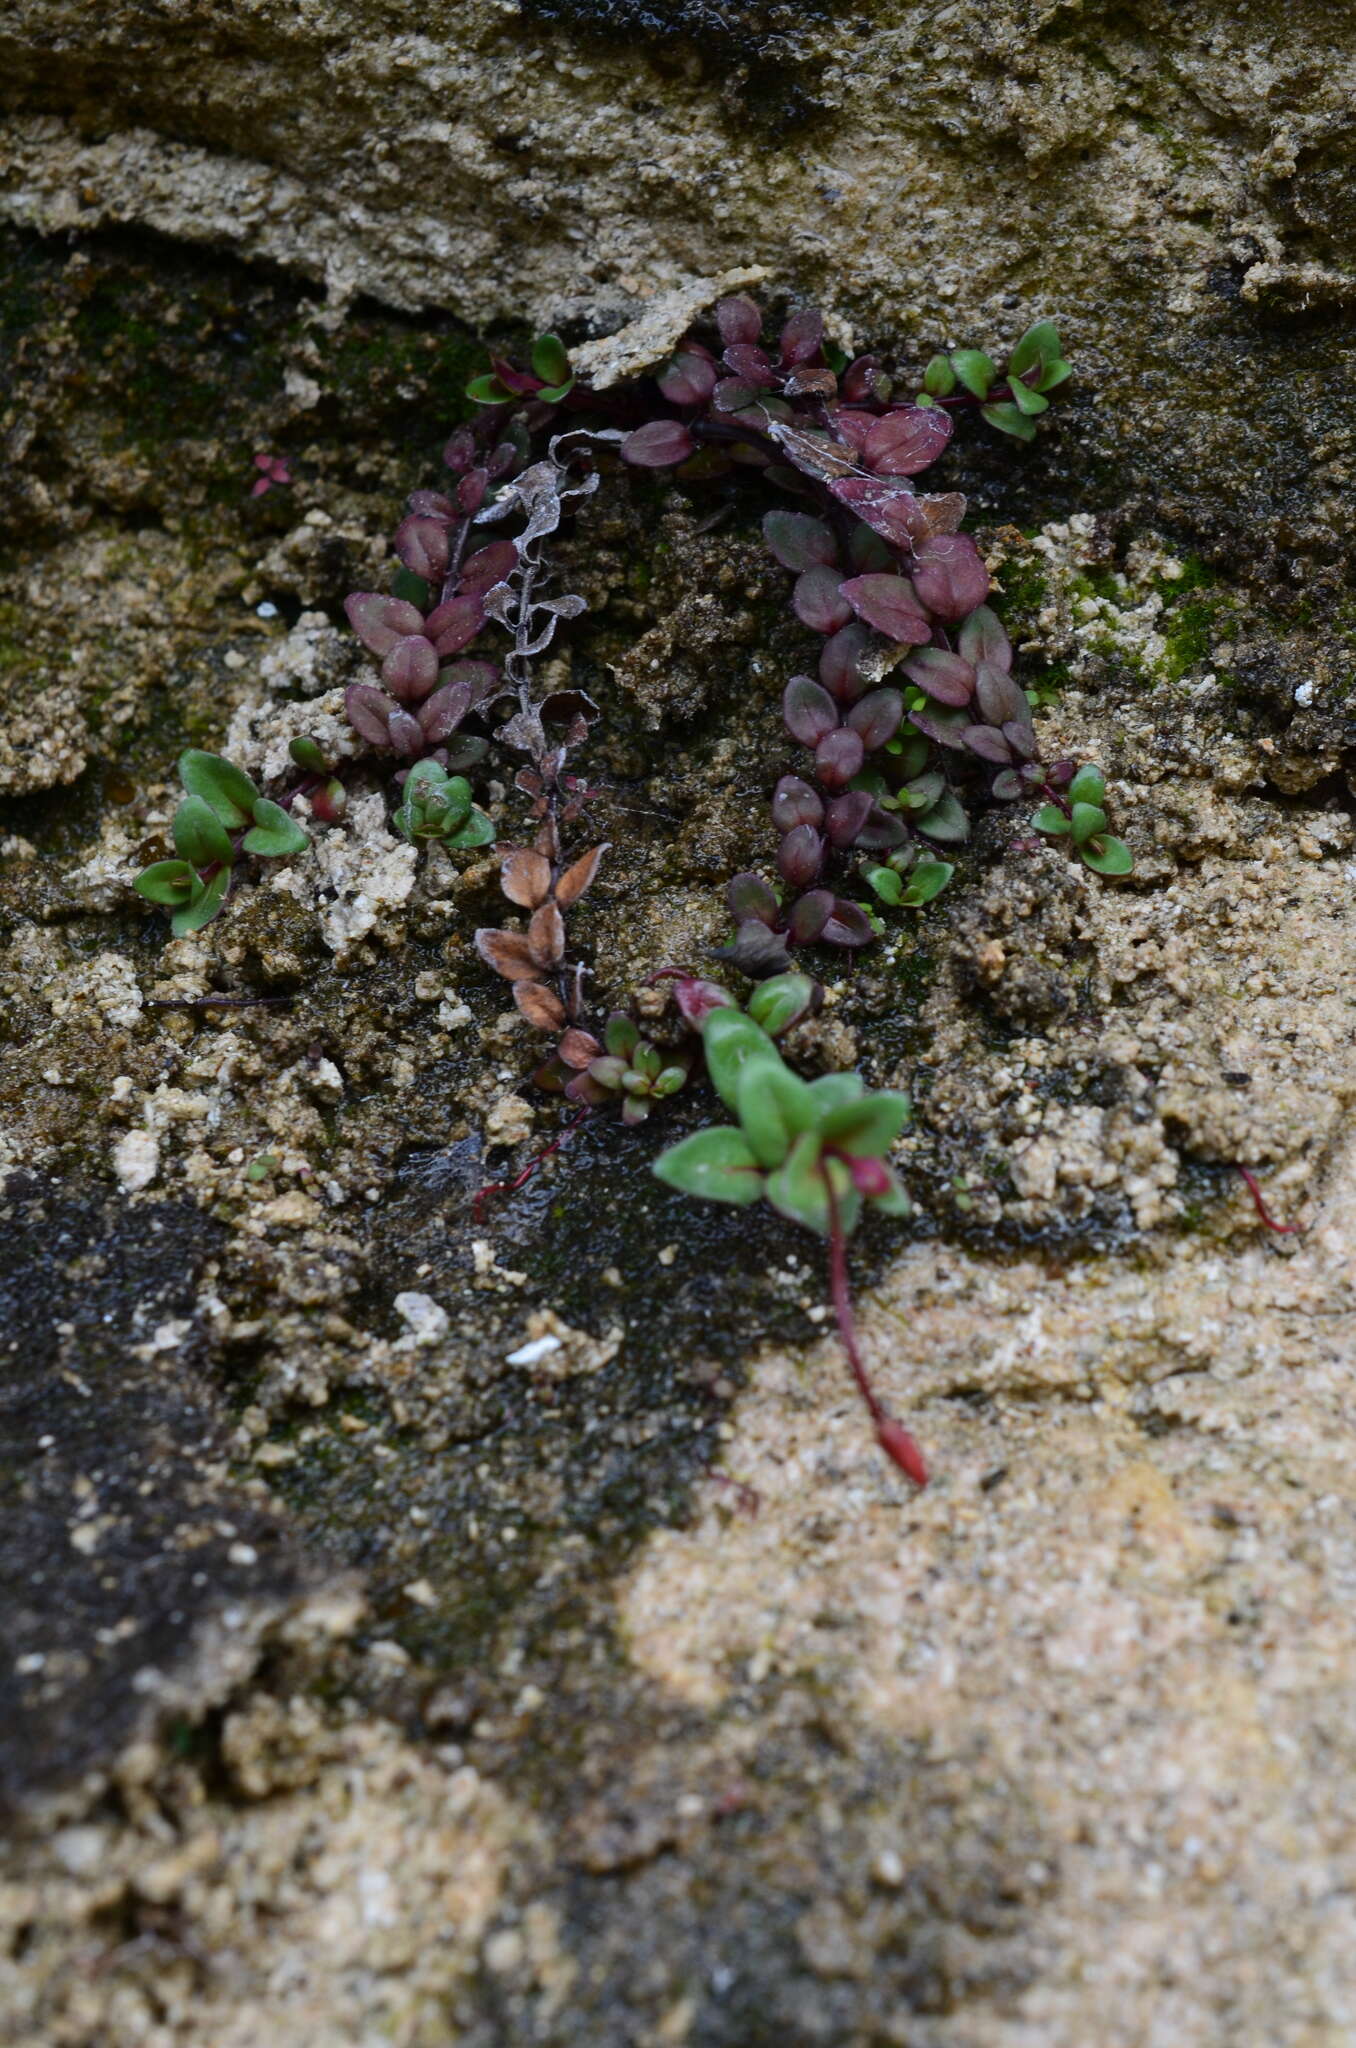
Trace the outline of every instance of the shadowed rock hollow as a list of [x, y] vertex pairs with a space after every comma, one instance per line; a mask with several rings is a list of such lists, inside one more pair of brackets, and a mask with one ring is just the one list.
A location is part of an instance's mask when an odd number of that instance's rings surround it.
[[[1332, 8], [659, 4], [657, 0], [473, 0], [421, 20], [374, 4], [83, 6], [16, 0], [1, 28], [0, 1023], [1, 1580], [0, 1785], [13, 1826], [0, 1889], [0, 2040], [78, 2048], [478, 2048], [892, 2044], [906, 2048], [1345, 2048], [1353, 2033], [1352, 1479], [1353, 617], [1350, 593], [1351, 33]], [[482, 340], [554, 325], [593, 362], [644, 365], [733, 268], [915, 364], [942, 343], [1005, 341], [1037, 311], [1057, 316], [1080, 374], [1034, 450], [973, 436], [949, 454], [1054, 752], [1101, 759], [1136, 874], [1107, 887], [1002, 811], [983, 821], [946, 896], [839, 979], [807, 1057], [911, 1089], [918, 1115], [899, 1157], [918, 1216], [860, 1241], [864, 1340], [889, 1399], [925, 1437], [936, 1479], [920, 1498], [874, 1456], [830, 1342], [816, 1245], [772, 1220], [699, 1213], [648, 1175], [661, 1135], [599, 1128], [481, 1228], [468, 1197], [554, 1127], [526, 1079], [535, 1049], [469, 942], [497, 912], [491, 863], [414, 855], [389, 832], [383, 777], [358, 767], [346, 825], [182, 942], [127, 887], [163, 843], [185, 742], [267, 767], [299, 730], [340, 742], [339, 691], [362, 667], [339, 606], [379, 571], [404, 493], [428, 482]], [[760, 789], [783, 768], [774, 704], [806, 648], [741, 491], [714, 533], [701, 499], [613, 472], [564, 540], [562, 570], [592, 609], [554, 654], [605, 709], [588, 758], [609, 859], [577, 929], [607, 991], [721, 938], [720, 883], [769, 854]], [[286, 452], [294, 484], [248, 498], [257, 450]], [[1236, 1166], [1304, 1236], [1264, 1237]]]

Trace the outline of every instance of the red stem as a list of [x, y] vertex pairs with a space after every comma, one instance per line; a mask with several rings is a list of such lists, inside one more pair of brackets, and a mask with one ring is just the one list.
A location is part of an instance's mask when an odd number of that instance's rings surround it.
[[1302, 1226], [1298, 1224], [1284, 1224], [1277, 1221], [1270, 1212], [1263, 1197], [1257, 1177], [1247, 1167], [1237, 1164], [1235, 1168], [1247, 1187], [1258, 1215], [1265, 1227], [1276, 1234], [1300, 1234]]
[[587, 1106], [580, 1110], [550, 1144], [532, 1158], [513, 1178], [485, 1184], [476, 1194], [473, 1200], [473, 1216], [477, 1225], [483, 1222], [484, 1208], [489, 1196], [516, 1192], [527, 1183], [546, 1161], [560, 1150], [572, 1134], [592, 1114], [592, 1106]]
[[840, 1338], [858, 1389], [872, 1419], [879, 1445], [920, 1489], [928, 1483], [928, 1472], [922, 1452], [914, 1437], [884, 1409], [877, 1396], [858, 1349], [849, 1282], [846, 1241], [838, 1201], [828, 1169], [823, 1170], [830, 1219], [829, 1246], [831, 1295]]

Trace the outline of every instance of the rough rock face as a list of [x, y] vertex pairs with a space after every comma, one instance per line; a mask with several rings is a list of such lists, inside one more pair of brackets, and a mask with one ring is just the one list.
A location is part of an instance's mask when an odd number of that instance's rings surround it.
[[[1159, 516], [1185, 512], [1209, 529], [1245, 521], [1281, 552], [1319, 541], [1327, 500], [1351, 481], [1342, 399], [1315, 366], [1302, 330], [1351, 307], [1351, 107], [1356, 66], [1349, 18], [1317, 0], [1232, 7], [1147, 0], [1130, 7], [1023, 0], [921, 7], [880, 0], [854, 11], [792, 0], [469, 0], [419, 17], [376, 0], [258, 0], [245, 11], [222, 0], [114, 0], [94, 24], [84, 0], [16, 0], [0, 30], [1, 100], [14, 110], [0, 152], [7, 218], [49, 231], [133, 223], [298, 269], [341, 299], [361, 290], [403, 307], [451, 306], [471, 322], [518, 320], [598, 332], [696, 277], [755, 262], [862, 334], [904, 336], [920, 349], [1018, 325], [1032, 309], [1060, 315], [1101, 396], [1084, 423], [1084, 485], [1111, 466], [1153, 498]], [[1247, 479], [1226, 510], [1216, 484], [1224, 468]], [[1261, 311], [1301, 332], [1259, 341]]]
[[[468, 0], [415, 18], [372, 1], [13, 2], [2, 26], [0, 413], [0, 1481], [4, 1491], [0, 1794], [28, 1825], [0, 1854], [0, 2041], [79, 2048], [754, 2048], [1347, 2048], [1353, 2036], [1353, 1515], [1353, 618], [1350, 603], [1351, 32], [1337, 9], [1020, 5], [830, 9], [814, 0]], [[640, 365], [732, 269], [829, 306], [843, 329], [917, 360], [937, 342], [1003, 338], [1036, 309], [1059, 317], [1080, 375], [1034, 451], [977, 440], [952, 452], [1050, 750], [1101, 758], [1136, 874], [1104, 886], [1002, 811], [983, 820], [946, 895], [838, 981], [799, 1054], [911, 1089], [917, 1120], [899, 1155], [918, 1216], [856, 1246], [864, 1341], [888, 1398], [925, 1439], [937, 1476], [921, 1498], [872, 1452], [828, 1328], [818, 1247], [765, 1217], [739, 1223], [660, 1190], [647, 1173], [656, 1133], [585, 1128], [562, 1163], [478, 1222], [468, 1194], [552, 1130], [524, 1029], [469, 943], [499, 905], [491, 862], [420, 856], [391, 834], [383, 775], [353, 762], [350, 813], [301, 859], [249, 878], [207, 932], [176, 943], [127, 882], [164, 843], [178, 747], [222, 744], [267, 776], [301, 730], [348, 756], [341, 686], [361, 670], [339, 601], [375, 576], [403, 493], [431, 480], [483, 323], [547, 325]], [[623, 476], [588, 503], [562, 553], [591, 610], [552, 658], [604, 705], [590, 766], [609, 861], [578, 927], [608, 993], [721, 937], [720, 882], [769, 854], [762, 800], [780, 686], [805, 649], [738, 492], [715, 525], [689, 494]], [[295, 481], [249, 499], [257, 450], [285, 451]], [[1263, 1236], [1237, 1165], [1304, 1236]]]

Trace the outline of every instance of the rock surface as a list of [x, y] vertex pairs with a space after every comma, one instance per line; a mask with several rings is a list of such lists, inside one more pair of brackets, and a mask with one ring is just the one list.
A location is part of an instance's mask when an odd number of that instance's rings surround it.
[[[0, 1780], [17, 1827], [0, 1868], [0, 2041], [79, 2048], [517, 2048], [746, 2048], [755, 2041], [948, 2048], [1345, 2048], [1355, 2030], [1351, 1367], [1356, 1354], [1352, 716], [1349, 25], [1322, 7], [875, 6], [857, 16], [773, 0], [472, 0], [430, 24], [360, 1], [238, 8], [16, 2], [5, 21], [0, 562], [0, 1112], [5, 1644]], [[553, 324], [621, 368], [659, 346], [733, 265], [829, 306], [842, 330], [921, 354], [1057, 313], [1081, 376], [1041, 448], [955, 451], [1051, 750], [1098, 756], [1137, 873], [1108, 888], [995, 812], [944, 897], [837, 985], [799, 1056], [910, 1087], [918, 1118], [900, 1156], [919, 1218], [859, 1243], [864, 1338], [885, 1392], [926, 1440], [936, 1480], [921, 1498], [874, 1456], [832, 1343], [816, 1246], [770, 1221], [698, 1214], [649, 1178], [650, 1135], [581, 1131], [562, 1165], [477, 1222], [468, 1196], [549, 1130], [527, 1036], [468, 942], [496, 903], [487, 862], [414, 857], [389, 831], [383, 779], [355, 765], [349, 815], [294, 864], [254, 876], [205, 934], [173, 943], [127, 881], [164, 844], [178, 747], [222, 744], [270, 776], [298, 731], [349, 753], [339, 695], [362, 663], [338, 625], [343, 593], [377, 574], [399, 499], [430, 480], [483, 323]], [[768, 853], [759, 800], [777, 693], [804, 649], [745, 508], [714, 532], [688, 497], [612, 481], [580, 515], [563, 563], [592, 607], [555, 671], [599, 697], [597, 825], [612, 849], [578, 931], [615, 987], [720, 937], [720, 882]], [[285, 452], [295, 481], [249, 499], [257, 452]], [[1265, 1234], [1237, 1166], [1302, 1236]]]

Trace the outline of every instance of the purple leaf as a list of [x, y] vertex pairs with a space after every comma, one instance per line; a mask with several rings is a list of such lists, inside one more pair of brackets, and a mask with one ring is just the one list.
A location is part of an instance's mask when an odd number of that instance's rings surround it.
[[847, 791], [829, 804], [825, 821], [826, 836], [835, 848], [844, 849], [854, 844], [873, 807], [870, 795], [863, 791]]
[[1034, 732], [1030, 724], [1019, 720], [1004, 721], [1002, 732], [1015, 756], [1024, 761], [1035, 759], [1036, 743]]
[[850, 535], [848, 552], [850, 565], [858, 574], [891, 570], [895, 564], [888, 545], [883, 538], [859, 519], [854, 525]]
[[1024, 792], [1024, 784], [1018, 771], [1006, 767], [996, 775], [992, 784], [992, 793], [995, 797], [1005, 800], [1018, 799]]
[[458, 485], [456, 497], [459, 508], [467, 516], [473, 516], [481, 507], [490, 480], [488, 471], [481, 466], [467, 472]]
[[791, 964], [785, 937], [770, 930], [766, 924], [751, 918], [739, 924], [733, 941], [727, 946], [715, 949], [713, 957], [728, 962], [753, 979], [763, 979], [787, 971]]
[[903, 844], [908, 837], [908, 830], [897, 816], [886, 812], [873, 804], [869, 815], [857, 834], [856, 843], [865, 850], [884, 850]]
[[822, 866], [824, 846], [821, 836], [811, 825], [797, 825], [781, 839], [777, 856], [778, 870], [784, 880], [793, 887], [804, 887], [817, 879]]
[[724, 363], [734, 376], [758, 390], [771, 388], [777, 381], [770, 359], [760, 347], [749, 344], [737, 343], [727, 347], [724, 353]]
[[453, 523], [458, 517], [457, 508], [449, 498], [440, 493], [429, 490], [416, 490], [406, 499], [409, 513]]
[[851, 401], [858, 402], [870, 399], [875, 393], [876, 384], [882, 373], [883, 367], [882, 359], [879, 355], [870, 354], [857, 357], [849, 364], [842, 377], [842, 387], [845, 397]]
[[469, 428], [461, 427], [454, 432], [446, 444], [443, 453], [444, 464], [457, 475], [470, 467], [476, 456], [476, 438]]
[[845, 625], [852, 616], [852, 609], [843, 594], [840, 574], [837, 570], [822, 564], [818, 564], [802, 572], [792, 593], [792, 609], [801, 622], [812, 630], [828, 635]]
[[635, 466], [660, 468], [674, 466], [684, 461], [694, 452], [696, 444], [687, 428], [678, 420], [658, 419], [649, 422], [628, 434], [620, 445], [619, 452], [623, 460]]
[[416, 702], [428, 696], [438, 680], [438, 658], [430, 641], [421, 635], [411, 635], [397, 641], [382, 663], [382, 679], [391, 695], [401, 702]]
[[965, 712], [959, 708], [945, 707], [936, 713], [917, 710], [910, 712], [910, 723], [923, 735], [948, 748], [963, 749], [965, 745], [964, 734], [968, 727]]
[[847, 714], [847, 725], [858, 734], [866, 751], [875, 751], [895, 736], [903, 716], [903, 696], [896, 688], [884, 688], [870, 692], [859, 700]]
[[861, 769], [864, 757], [863, 743], [859, 734], [847, 727], [841, 727], [822, 738], [816, 750], [816, 773], [822, 785], [831, 790], [842, 790]]
[[796, 776], [788, 775], [781, 778], [774, 791], [771, 806], [772, 822], [777, 830], [784, 833], [801, 824], [818, 826], [824, 818], [824, 805], [818, 793], [808, 781]]
[[423, 751], [424, 735], [417, 719], [401, 706], [393, 705], [388, 715], [387, 726], [390, 745], [403, 757], [411, 758]]
[[832, 911], [821, 933], [822, 942], [845, 948], [853, 948], [870, 944], [876, 935], [865, 912], [856, 905], [842, 898], [835, 898]]
[[440, 657], [460, 653], [475, 637], [485, 620], [484, 606], [478, 594], [457, 595], [437, 607], [421, 625]]
[[715, 308], [716, 323], [724, 347], [758, 342], [762, 325], [761, 309], [745, 293], [720, 299]]
[[658, 373], [657, 382], [662, 396], [670, 403], [682, 406], [697, 406], [706, 404], [714, 389], [718, 374], [715, 363], [707, 351], [689, 345], [680, 348]]
[[777, 509], [765, 514], [762, 529], [766, 543], [779, 564], [798, 574], [817, 565], [835, 565], [839, 559], [837, 543], [829, 527], [822, 521], [807, 514]]
[[834, 430], [858, 455], [862, 453], [869, 435], [878, 422], [878, 416], [874, 413], [847, 407], [834, 408], [832, 415]]
[[919, 518], [917, 498], [907, 484], [854, 476], [842, 476], [831, 481], [829, 487], [835, 497], [849, 508], [865, 523], [897, 548], [911, 548]]
[[458, 594], [464, 596], [479, 596], [509, 576], [518, 563], [518, 549], [512, 540], [502, 539], [493, 542], [470, 556], [463, 565], [457, 583]]
[[735, 413], [745, 410], [756, 402], [758, 394], [755, 388], [745, 380], [733, 377], [721, 379], [716, 385], [712, 397], [712, 408], [719, 413]]
[[438, 689], [419, 707], [418, 718], [426, 743], [436, 745], [447, 739], [460, 725], [471, 707], [472, 693], [470, 685], [463, 680]]
[[985, 721], [999, 727], [1012, 719], [1027, 725], [1030, 721], [1029, 707], [1023, 692], [1003, 670], [981, 660], [977, 670], [976, 704]]
[[972, 612], [960, 626], [957, 647], [966, 660], [976, 665], [982, 661], [1006, 672], [1011, 669], [1012, 655], [1011, 643], [1002, 622], [990, 608], [982, 605]]
[[786, 687], [783, 698], [783, 714], [787, 728], [793, 737], [808, 747], [815, 747], [839, 725], [839, 709], [827, 692], [809, 677], [799, 676], [791, 679]]
[[948, 705], [963, 706], [969, 702], [975, 687], [975, 670], [968, 661], [947, 650], [934, 647], [921, 647], [902, 665], [905, 675], [935, 701]]
[[394, 536], [394, 548], [402, 563], [415, 575], [432, 582], [442, 577], [449, 559], [449, 538], [446, 524], [442, 520], [412, 513], [399, 523]]
[[470, 687], [472, 704], [480, 704], [493, 694], [501, 681], [500, 671], [491, 662], [472, 658], [451, 662], [439, 670], [439, 685], [466, 682]]
[[939, 408], [910, 406], [891, 412], [875, 422], [862, 450], [866, 466], [879, 475], [912, 476], [927, 468], [945, 449], [953, 430], [949, 414]]
[[972, 752], [981, 758], [1002, 766], [1011, 765], [1012, 751], [1001, 733], [991, 726], [982, 724], [975, 724], [963, 728], [961, 737], [964, 745]]
[[834, 897], [829, 890], [814, 890], [799, 898], [791, 911], [789, 919], [789, 931], [794, 944], [812, 944], [819, 938], [834, 907]]
[[860, 618], [898, 643], [921, 646], [931, 638], [932, 625], [923, 612], [920, 596], [910, 581], [902, 576], [874, 572], [844, 582], [841, 587], [842, 594]]
[[348, 686], [345, 695], [345, 709], [350, 723], [361, 738], [376, 746], [385, 747], [391, 745], [387, 718], [395, 707], [392, 700], [375, 684], [355, 683]]
[[810, 363], [819, 353], [823, 342], [824, 324], [822, 315], [816, 311], [807, 309], [793, 314], [784, 325], [780, 338], [781, 363], [788, 365]]
[[991, 586], [988, 571], [973, 541], [960, 534], [936, 534], [918, 544], [912, 573], [914, 585], [922, 602], [938, 616], [948, 621], [962, 620], [982, 603]]
[[868, 684], [863, 665], [872, 644], [871, 634], [863, 624], [853, 621], [830, 637], [823, 648], [819, 664], [819, 676], [824, 685], [842, 702], [854, 701]]
[[749, 872], [744, 872], [734, 876], [726, 887], [726, 899], [731, 915], [737, 924], [755, 920], [770, 928], [775, 928], [779, 919], [779, 906], [777, 898], [769, 884], [759, 875]]
[[401, 637], [425, 632], [425, 618], [412, 603], [381, 594], [361, 592], [351, 595], [345, 601], [345, 610], [351, 626], [364, 645], [379, 658], [385, 656]]

